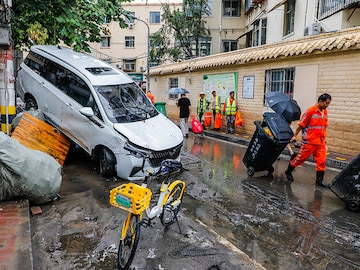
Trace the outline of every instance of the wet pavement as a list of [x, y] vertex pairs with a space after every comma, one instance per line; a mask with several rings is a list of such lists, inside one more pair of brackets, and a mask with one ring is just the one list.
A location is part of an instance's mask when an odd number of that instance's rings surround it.
[[[31, 217], [33, 254], [34, 258], [34, 269], [116, 269], [116, 255], [121, 225], [125, 217], [125, 212], [109, 205], [109, 190], [125, 182], [117, 178], [104, 179], [98, 174], [92, 162], [81, 152], [71, 152], [65, 166], [63, 182], [61, 189], [62, 199], [51, 204], [42, 207], [43, 214]], [[264, 269], [263, 267], [220, 235], [209, 229], [207, 225], [192, 217], [185, 214], [186, 205], [185, 203], [179, 215], [179, 223], [181, 232], [175, 223], [167, 229], [162, 226], [159, 219], [154, 219], [151, 227], [141, 229], [141, 237], [138, 249], [131, 269], [238, 269]], [[195, 184], [203, 190], [207, 187], [197, 181], [186, 169], [179, 177], [186, 179], [190, 191]], [[187, 163], [197, 163], [198, 159], [185, 153], [183, 156]], [[154, 180], [149, 187], [155, 192], [159, 188], [160, 182]], [[187, 195], [192, 204], [197, 203]]]
[[[288, 185], [284, 173], [288, 163], [288, 156], [283, 156], [273, 164], [275, 172], [270, 177], [260, 171], [252, 177], [246, 176], [246, 170], [241, 161], [247, 147], [229, 143], [225, 145], [221, 141], [196, 138], [186, 140], [185, 149], [203, 160], [194, 170], [198, 170], [200, 180], [216, 191], [216, 197], [212, 196], [204, 203], [197, 204], [192, 211], [193, 214], [231, 242], [263, 266], [269, 269], [360, 269], [360, 214], [345, 209], [342, 201], [328, 189], [318, 188], [314, 185], [315, 179], [315, 171], [312, 164], [305, 164], [294, 172], [295, 182]], [[338, 174], [339, 170], [328, 169], [325, 178], [327, 184]]]
[[[142, 229], [140, 244], [132, 269], [268, 269], [360, 269], [360, 214], [346, 210], [343, 202], [327, 189], [319, 189], [314, 186], [315, 172], [312, 163], [306, 164], [294, 171], [295, 182], [287, 186], [283, 172], [287, 166], [288, 156], [283, 154], [274, 164], [274, 173], [270, 177], [260, 172], [249, 178], [242, 160], [248, 139], [238, 135], [229, 135], [227, 142], [211, 138], [209, 130], [204, 138], [191, 135], [185, 141], [182, 153], [182, 160], [185, 170], [179, 177], [187, 181], [187, 190], [179, 218], [181, 233], [175, 224], [165, 231], [159, 220], [154, 220], [153, 227]], [[60, 193], [63, 199], [41, 207], [44, 213], [30, 217], [34, 269], [115, 269], [118, 239], [121, 223], [125, 216], [124, 212], [108, 205], [108, 191], [124, 182], [117, 178], [105, 179], [98, 174], [95, 163], [81, 152], [76, 151], [69, 154], [63, 172], [63, 181]], [[325, 179], [328, 183], [338, 174], [339, 170], [328, 169]], [[160, 183], [154, 182], [152, 188], [155, 192]], [[216, 136], [227, 136], [216, 131]], [[22, 269], [22, 268], [0, 268], [1, 269]], [[345, 162], [335, 157], [335, 161]], [[235, 142], [242, 139], [244, 143]]]

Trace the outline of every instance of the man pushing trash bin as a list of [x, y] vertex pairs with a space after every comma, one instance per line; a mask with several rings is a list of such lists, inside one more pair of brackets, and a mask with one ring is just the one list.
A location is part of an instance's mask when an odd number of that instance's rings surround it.
[[291, 141], [294, 141], [299, 132], [302, 131], [302, 140], [300, 149], [298, 153], [294, 158], [290, 160], [288, 167], [285, 173], [289, 182], [293, 182], [294, 180], [292, 173], [295, 167], [300, 165], [307, 160], [310, 155], [313, 155], [316, 162], [316, 186], [327, 187], [327, 185], [323, 180], [326, 167], [326, 154], [327, 150], [326, 141], [326, 129], [328, 125], [328, 119], [327, 108], [331, 102], [331, 96], [325, 93], [319, 96], [317, 103], [305, 111], [305, 112], [301, 117], [297, 128]]

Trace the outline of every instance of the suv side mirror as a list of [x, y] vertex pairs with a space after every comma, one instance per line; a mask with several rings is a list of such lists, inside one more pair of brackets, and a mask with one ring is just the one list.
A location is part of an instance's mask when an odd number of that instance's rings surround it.
[[91, 107], [84, 107], [80, 109], [79, 112], [83, 115], [90, 118], [94, 116], [94, 113]]

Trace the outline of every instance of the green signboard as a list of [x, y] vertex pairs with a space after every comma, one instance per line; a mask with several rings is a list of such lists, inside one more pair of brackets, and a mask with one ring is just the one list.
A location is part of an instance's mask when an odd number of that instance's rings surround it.
[[127, 73], [131, 79], [132, 78], [135, 82], [140, 82], [144, 81], [143, 74], [144, 73]]
[[234, 73], [225, 73], [217, 74], [203, 75], [203, 86], [202, 88], [206, 95], [208, 99], [212, 99], [212, 91], [216, 90], [218, 97], [219, 95], [221, 99], [221, 103], [224, 103], [227, 97], [228, 98], [229, 97], [229, 93], [231, 90], [235, 92], [235, 97], [237, 93], [237, 73], [233, 72]]

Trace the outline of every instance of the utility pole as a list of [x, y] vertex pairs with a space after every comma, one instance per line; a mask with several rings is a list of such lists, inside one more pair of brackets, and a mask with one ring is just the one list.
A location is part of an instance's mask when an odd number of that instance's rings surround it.
[[151, 44], [150, 35], [150, 30], [149, 26], [147, 22], [143, 20], [133, 16], [132, 18], [135, 20], [137, 20], [142, 22], [146, 25], [147, 29], [147, 90], [150, 90], [150, 42]]
[[11, 14], [12, 0], [1, 0], [2, 2], [1, 8], [2, 8], [1, 12], [5, 15], [0, 22], [0, 103], [1, 125], [1, 129], [4, 133], [8, 134], [11, 129], [11, 123], [13, 119], [16, 115], [15, 94], [14, 82], [15, 80], [14, 75], [13, 58], [13, 54], [11, 38], [11, 27], [10, 23], [11, 19]]

